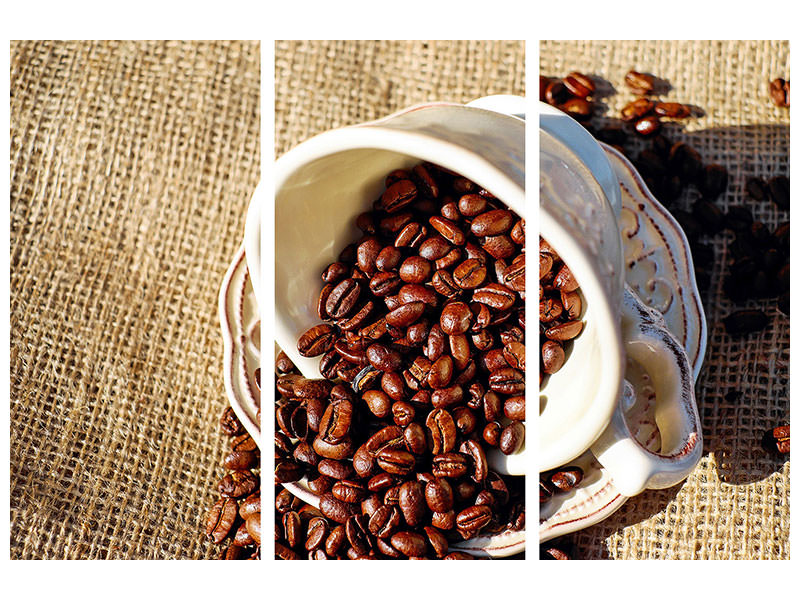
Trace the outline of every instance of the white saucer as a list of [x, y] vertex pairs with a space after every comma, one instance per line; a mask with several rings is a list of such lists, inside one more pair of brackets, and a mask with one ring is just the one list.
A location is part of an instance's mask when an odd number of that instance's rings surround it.
[[256, 381], [256, 372], [260, 367], [260, 317], [245, 258], [244, 246], [241, 246], [228, 269], [222, 283], [219, 298], [219, 313], [224, 346], [224, 358], [223, 367], [225, 388], [230, 404], [247, 431], [260, 447], [260, 426], [257, 415], [261, 404], [261, 393]]
[[[696, 381], [701, 368], [707, 344], [707, 326], [697, 286], [688, 242], [682, 229], [668, 211], [654, 198], [633, 166], [621, 153], [601, 143], [619, 180], [622, 197], [620, 223], [627, 283], [646, 305], [661, 312], [669, 329], [685, 347]], [[566, 494], [557, 494], [540, 507], [539, 538], [541, 542], [594, 525], [611, 515], [628, 499], [617, 491], [611, 478], [591, 453], [587, 452], [568, 464], [582, 467], [585, 476], [580, 485]], [[636, 402], [628, 414], [630, 428], [635, 431], [637, 439], [654, 452], [660, 447], [660, 436], [655, 423], [655, 394], [646, 374], [629, 362], [625, 376], [636, 388]]]

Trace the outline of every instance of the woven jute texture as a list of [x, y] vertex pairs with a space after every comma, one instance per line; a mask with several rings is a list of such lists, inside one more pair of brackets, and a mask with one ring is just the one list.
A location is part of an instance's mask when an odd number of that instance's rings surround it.
[[214, 553], [200, 532], [205, 510], [215, 499], [225, 442], [217, 421], [227, 402], [223, 388], [222, 346], [216, 300], [224, 272], [241, 241], [248, 200], [260, 176], [260, 45], [250, 42], [17, 42], [11, 44], [10, 387], [10, 546], [12, 558], [205, 558]]
[[489, 94], [524, 94], [525, 74], [524, 43], [515, 41], [277, 41], [275, 49], [275, 120], [276, 156], [280, 155], [311, 136], [330, 129], [375, 119], [417, 103], [432, 101], [467, 102]]
[[[632, 499], [607, 520], [570, 536], [581, 558], [660, 559], [789, 559], [789, 460], [770, 456], [759, 447], [763, 430], [789, 421], [789, 319], [777, 311], [775, 299], [735, 305], [722, 294], [723, 276], [733, 236], [729, 232], [708, 239], [715, 251], [710, 287], [702, 296], [709, 324], [708, 352], [696, 390], [704, 437], [704, 454], [698, 469], [682, 484], [666, 490], [648, 491]], [[651, 73], [669, 82], [671, 90], [662, 97], [696, 105], [705, 115], [688, 121], [682, 130], [670, 125], [665, 134], [674, 141], [686, 140], [701, 153], [704, 163], [720, 163], [729, 169], [728, 190], [716, 202], [724, 210], [733, 205], [745, 205], [772, 230], [789, 216], [771, 204], [747, 200], [743, 187], [747, 176], [789, 175], [789, 111], [773, 106], [767, 90], [769, 81], [779, 76], [789, 80], [789, 42], [763, 41], [663, 42], [545, 41], [540, 44], [540, 73], [563, 77], [573, 69], [605, 79], [607, 116], [618, 116], [622, 106], [634, 97], [624, 84], [624, 74], [630, 69]], [[735, 339], [726, 334], [720, 320], [736, 306], [763, 308], [769, 316], [769, 325], [763, 332]], [[693, 189], [677, 204], [685, 208], [697, 195]]]

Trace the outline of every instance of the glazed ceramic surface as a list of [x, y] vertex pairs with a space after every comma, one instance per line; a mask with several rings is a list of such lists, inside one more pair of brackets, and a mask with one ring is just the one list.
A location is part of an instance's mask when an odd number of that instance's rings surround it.
[[223, 374], [226, 392], [232, 408], [248, 432], [260, 446], [260, 426], [257, 416], [261, 403], [261, 394], [257, 377], [257, 371], [260, 367], [260, 316], [245, 257], [245, 250], [243, 245], [238, 251], [224, 277], [219, 296], [219, 311], [224, 348]]
[[[603, 146], [619, 182], [622, 199], [620, 225], [627, 285], [638, 294], [644, 304], [660, 312], [667, 327], [685, 349], [695, 381], [701, 369], [707, 341], [707, 327], [695, 279], [689, 247], [684, 233], [666, 209], [652, 196], [631, 164], [618, 152], [607, 146]], [[541, 507], [539, 528], [540, 542], [593, 525], [608, 517], [628, 499], [616, 487], [608, 470], [601, 465], [591, 452], [587, 451], [569, 463], [583, 468], [584, 478], [580, 485], [568, 493], [556, 495]], [[626, 414], [626, 422], [641, 445], [650, 451], [662, 452], [662, 428], [670, 428], [670, 422], [658, 422], [656, 390], [650, 377], [638, 363], [627, 360], [625, 377], [631, 384], [624, 400], [629, 404]]]

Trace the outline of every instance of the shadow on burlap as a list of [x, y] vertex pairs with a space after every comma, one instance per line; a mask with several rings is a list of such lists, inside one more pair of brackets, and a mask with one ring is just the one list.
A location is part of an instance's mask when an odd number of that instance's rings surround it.
[[[667, 490], [648, 491], [632, 499], [606, 521], [567, 537], [575, 544], [580, 558], [661, 559], [789, 559], [789, 458], [768, 456], [760, 447], [761, 434], [768, 428], [789, 422], [789, 319], [777, 310], [774, 299], [735, 305], [721, 293], [732, 234], [726, 233], [702, 240], [713, 245], [715, 256], [709, 289], [701, 293], [709, 324], [708, 350], [696, 390], [704, 437], [704, 455], [698, 468], [684, 483]], [[704, 115], [688, 121], [683, 129], [671, 125], [665, 133], [673, 141], [686, 140], [701, 153], [704, 163], [721, 163], [730, 171], [728, 189], [716, 202], [725, 211], [732, 205], [745, 205], [771, 229], [788, 219], [788, 213], [768, 204], [745, 198], [744, 183], [748, 176], [770, 177], [789, 173], [789, 111], [773, 106], [767, 90], [768, 82], [777, 77], [789, 78], [789, 44], [775, 41], [655, 42], [548, 42], [540, 45], [540, 70], [543, 75], [564, 76], [573, 69], [607, 80], [613, 90], [603, 101], [612, 117], [633, 97], [622, 81], [628, 69], [650, 72], [667, 81], [671, 89], [664, 97], [698, 106]], [[742, 338], [731, 338], [725, 332], [720, 320], [736, 308], [763, 308], [771, 321], [765, 331]], [[693, 189], [676, 204], [685, 209], [697, 195]], [[733, 390], [742, 393], [738, 400], [726, 395]]]
[[242, 238], [247, 203], [260, 175], [260, 52], [258, 43], [200, 42], [19, 42], [11, 44], [11, 205], [10, 493], [12, 558], [205, 558], [214, 553], [200, 531], [207, 507], [214, 502], [226, 442], [218, 429], [218, 417], [227, 404], [222, 377], [222, 346], [216, 301], [222, 277]]

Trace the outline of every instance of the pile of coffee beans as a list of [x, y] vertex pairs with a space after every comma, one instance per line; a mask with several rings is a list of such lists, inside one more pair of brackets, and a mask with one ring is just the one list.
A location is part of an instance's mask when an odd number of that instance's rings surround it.
[[341, 252], [337, 261], [324, 268], [317, 312], [323, 322], [301, 335], [297, 347], [303, 357], [321, 356], [320, 370], [325, 380], [307, 380], [294, 373], [281, 373], [285, 361], [280, 361], [277, 385], [282, 398], [276, 409], [278, 454], [276, 482], [296, 481], [307, 474], [311, 488], [321, 496], [321, 513], [366, 541], [355, 544], [355, 552], [387, 557], [443, 557], [447, 541], [524, 527], [523, 477], [503, 477], [489, 469], [486, 452], [516, 453], [524, 445], [525, 391], [525, 222], [493, 195], [466, 178], [435, 165], [423, 162], [410, 170], [395, 170], [387, 175], [383, 194], [355, 222], [364, 235]]
[[540, 277], [539, 298], [540, 304], [540, 389], [546, 376], [556, 373], [564, 364], [566, 355], [564, 344], [577, 337], [583, 329], [583, 322], [579, 320], [583, 303], [578, 283], [567, 266], [549, 244], [540, 237], [539, 241], [540, 253], [539, 273]]
[[[454, 410], [453, 428], [443, 412], [430, 411], [434, 415], [424, 433], [420, 424], [412, 422], [404, 428], [375, 421], [369, 404], [354, 404], [354, 395], [344, 385], [302, 378], [282, 351], [276, 361], [278, 406], [276, 433], [276, 485], [308, 476], [307, 486], [320, 497], [320, 509], [307, 505], [284, 489], [276, 489], [276, 557], [281, 559], [472, 558], [469, 554], [448, 549], [450, 542], [482, 534], [525, 529], [524, 477], [503, 477], [487, 469], [479, 442], [468, 438], [460, 446], [461, 452], [436, 453], [429, 462], [419, 448], [449, 445], [448, 438], [459, 435], [473, 419], [467, 411]], [[348, 423], [354, 436], [361, 430], [376, 431], [350, 457], [322, 458], [307, 441], [315, 432], [322, 435]], [[374, 452], [373, 443], [395, 452]], [[330, 390], [326, 399], [312, 390], [318, 389]], [[415, 457], [416, 469], [404, 461], [410, 455]]]
[[223, 464], [228, 471], [217, 486], [220, 496], [219, 500], [209, 509], [205, 520], [205, 533], [212, 542], [222, 546], [218, 558], [229, 560], [260, 559], [260, 529], [261, 521], [260, 498], [260, 453], [254, 440], [245, 430], [232, 408], [228, 407], [224, 411], [220, 420], [220, 426], [223, 434], [229, 437], [231, 451], [224, 457]]

